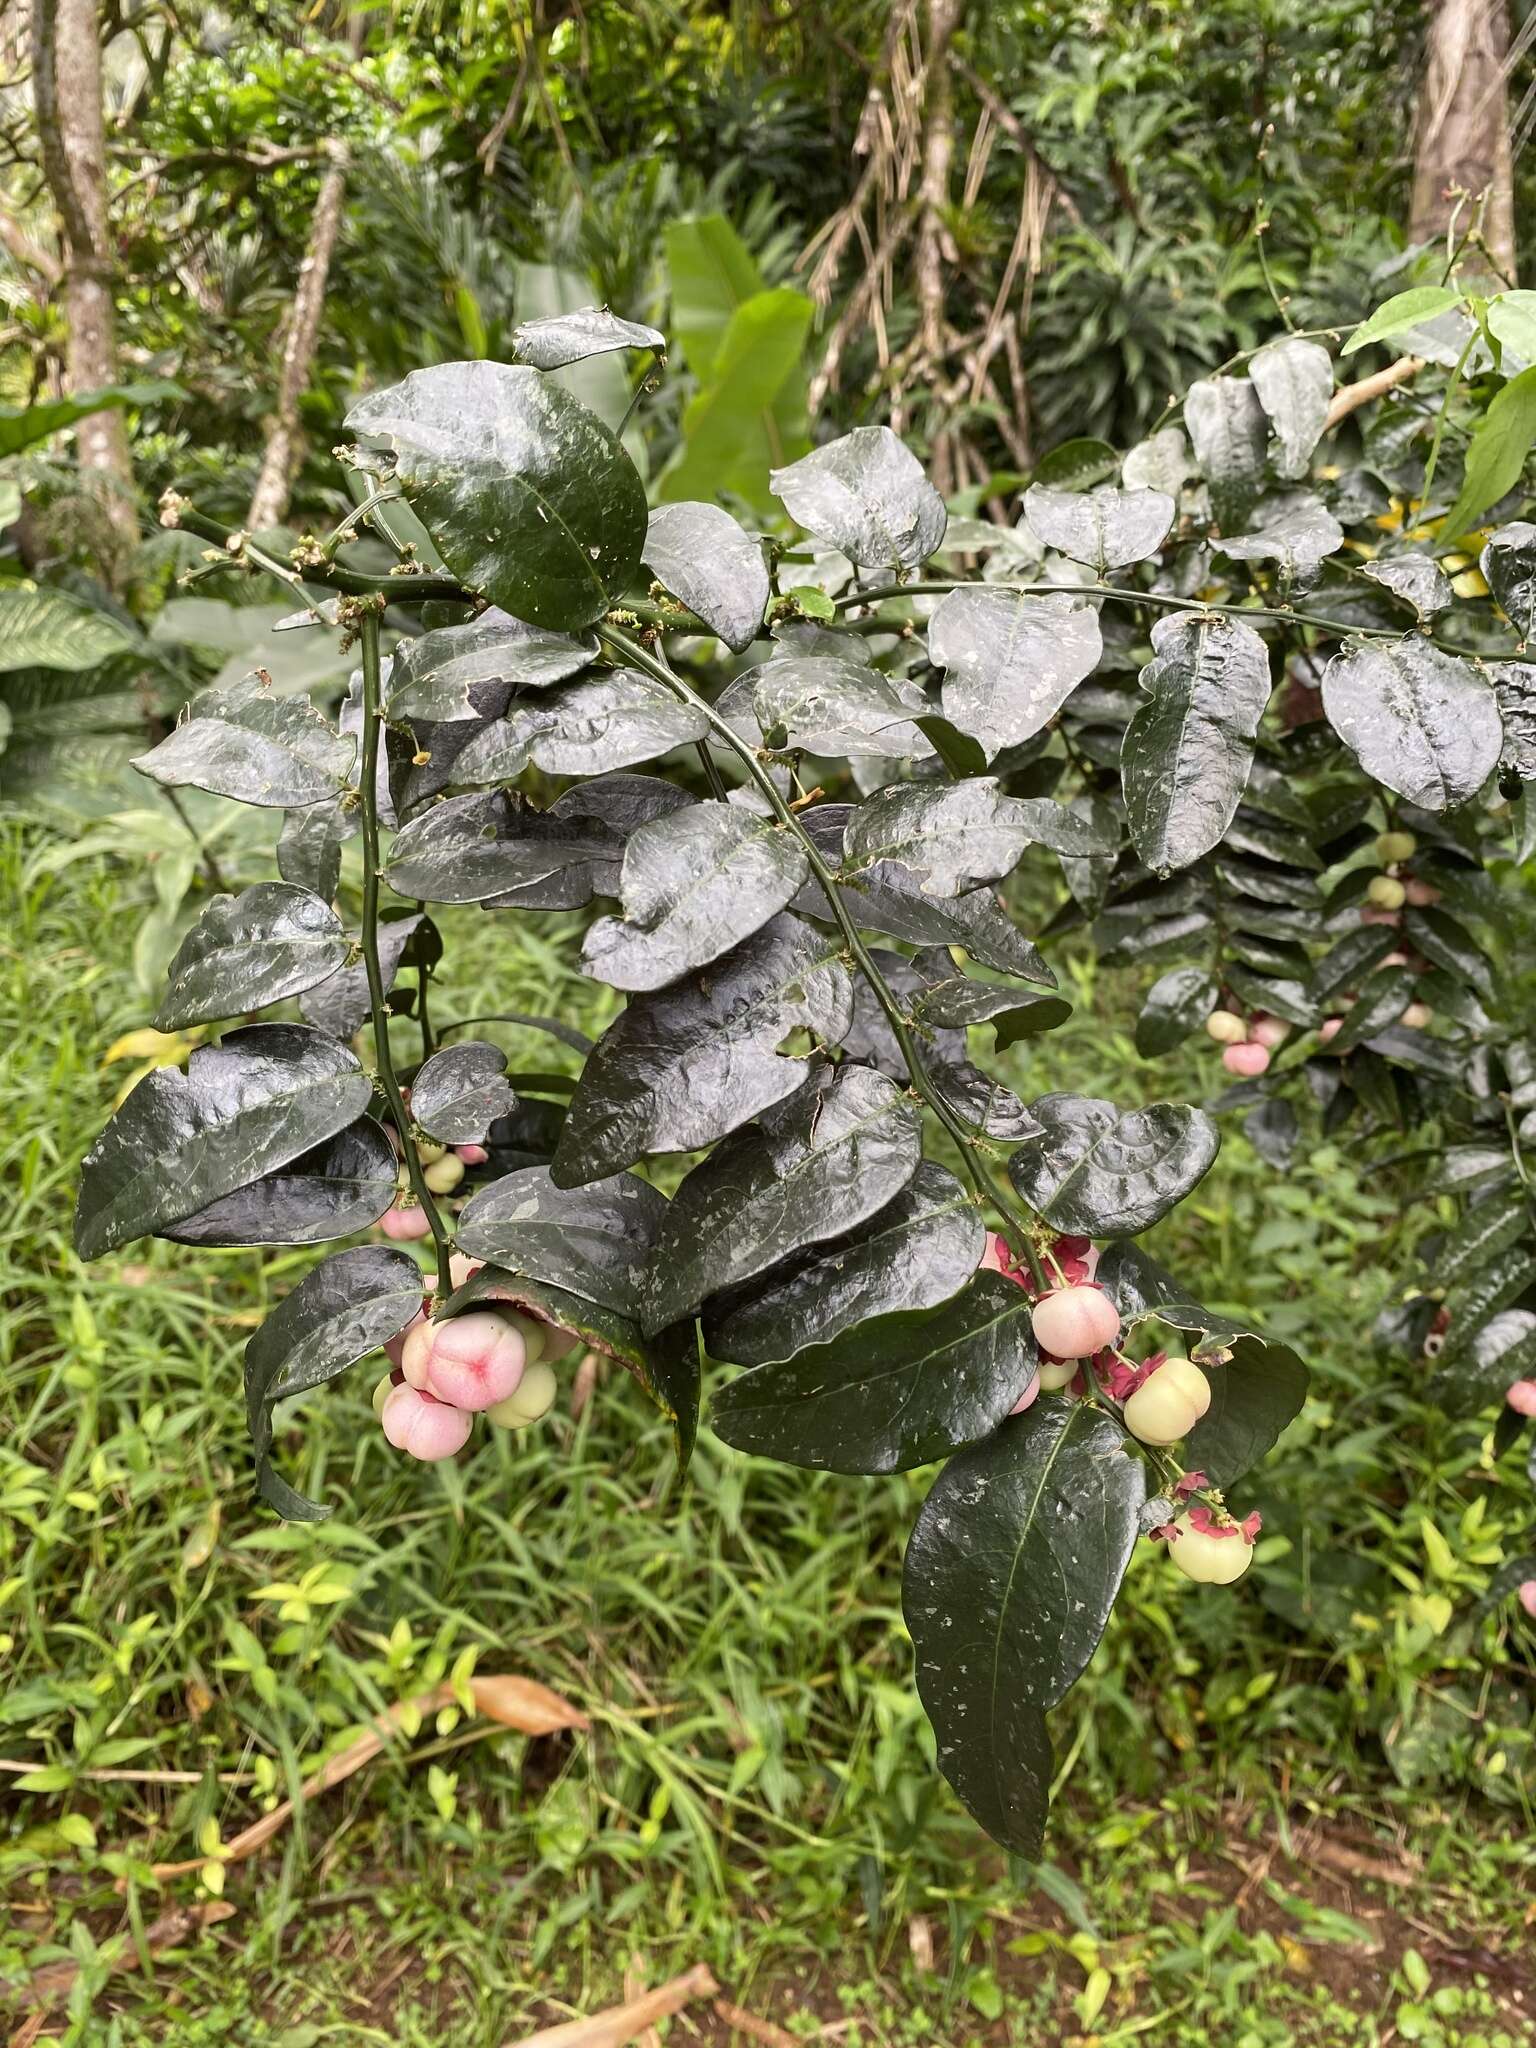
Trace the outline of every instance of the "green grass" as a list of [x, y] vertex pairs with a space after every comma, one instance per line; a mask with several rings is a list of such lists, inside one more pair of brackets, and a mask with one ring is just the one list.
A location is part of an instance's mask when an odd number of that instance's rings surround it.
[[[1533, 1891], [1531, 1626], [1477, 1598], [1529, 1522], [1529, 1489], [1514, 1454], [1495, 1464], [1480, 1424], [1450, 1424], [1418, 1401], [1414, 1371], [1371, 1357], [1367, 1332], [1434, 1213], [1329, 1145], [1277, 1177], [1231, 1132], [1217, 1171], [1160, 1235], [1160, 1252], [1211, 1305], [1247, 1305], [1310, 1360], [1315, 1396], [1279, 1454], [1241, 1495], [1267, 1515], [1259, 1564], [1233, 1596], [1201, 1593], [1146, 1550], [1089, 1676], [1054, 1720], [1065, 1786], [1043, 1868], [1008, 1867], [935, 1778], [898, 1609], [900, 1547], [929, 1475], [859, 1483], [728, 1456], [708, 1436], [680, 1482], [662, 1424], [623, 1375], [528, 1439], [499, 1434], [458, 1466], [405, 1469], [371, 1423], [366, 1371], [307, 1401], [279, 1446], [299, 1483], [339, 1504], [331, 1523], [288, 1528], [252, 1505], [239, 1392], [243, 1341], [312, 1254], [197, 1253], [149, 1242], [85, 1269], [68, 1248], [73, 1177], [123, 1070], [99, 1067], [110, 1041], [148, 1019], [131, 971], [139, 882], [102, 860], [23, 886], [34, 835], [9, 827], [4, 848], [4, 1166], [13, 1204], [0, 1258], [0, 1755], [34, 1767], [5, 1781], [0, 1986], [67, 1959], [82, 1971], [51, 2029], [75, 2042], [495, 2044], [618, 1997], [632, 1958], [650, 1981], [705, 1960], [736, 2002], [801, 2034], [864, 2048], [1088, 2038], [1173, 2043], [1522, 2042], [1536, 1987], [1517, 1929]], [[140, 1975], [106, 1976], [117, 1936], [201, 1895], [196, 1875], [154, 1882], [150, 1865], [204, 1855], [258, 1816], [379, 1708], [432, 1685], [466, 1656], [552, 1684], [592, 1717], [589, 1735], [533, 1741], [449, 1715], [324, 1797], [224, 1885], [234, 1916]], [[440, 1016], [511, 1007], [597, 1024], [604, 998], [578, 975], [558, 925], [454, 913]], [[1081, 971], [1075, 1022], [1016, 1061], [1018, 1082], [1145, 1098], [1213, 1085], [1196, 1054], [1181, 1074], [1140, 1062], [1129, 1045], [1130, 983]], [[1383, 1888], [1321, 1859], [1343, 1848], [1399, 1864], [1408, 1882]], [[199, 1773], [188, 1786], [86, 1777], [100, 1769]], [[506, 1034], [514, 1065], [549, 1065], [550, 1042]], [[669, 2041], [731, 2039], [702, 2007]]]

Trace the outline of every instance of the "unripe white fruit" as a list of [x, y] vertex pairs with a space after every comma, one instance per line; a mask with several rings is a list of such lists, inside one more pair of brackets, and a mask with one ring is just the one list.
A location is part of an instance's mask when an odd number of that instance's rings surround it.
[[1412, 1030], [1424, 1030], [1432, 1020], [1434, 1013], [1430, 1006], [1420, 1002], [1409, 1003], [1398, 1020], [1404, 1028]]
[[1375, 907], [1389, 911], [1398, 911], [1406, 901], [1406, 890], [1403, 883], [1388, 875], [1377, 875], [1371, 881], [1366, 892], [1368, 901]]
[[464, 1163], [456, 1154], [445, 1152], [436, 1162], [426, 1167], [423, 1173], [424, 1183], [433, 1194], [444, 1195], [452, 1193], [464, 1179], [466, 1170]]
[[1208, 1035], [1218, 1044], [1231, 1045], [1243, 1042], [1248, 1034], [1248, 1028], [1243, 1018], [1226, 1009], [1217, 1009], [1206, 1020], [1205, 1028]]
[[1413, 834], [1403, 831], [1387, 831], [1379, 835], [1375, 843], [1375, 851], [1378, 859], [1386, 866], [1406, 861], [1412, 858], [1417, 849], [1417, 840]]
[[1067, 1386], [1076, 1375], [1079, 1368], [1077, 1359], [1058, 1359], [1042, 1357], [1039, 1362], [1037, 1384], [1042, 1391], [1056, 1391]]
[[524, 1428], [541, 1419], [553, 1405], [558, 1387], [556, 1375], [547, 1364], [541, 1362], [528, 1365], [514, 1393], [484, 1410], [486, 1419], [496, 1425], [508, 1428]]
[[391, 1375], [385, 1375], [376, 1385], [372, 1394], [372, 1405], [376, 1416], [381, 1418], [384, 1404], [396, 1384]]
[[1079, 1285], [1056, 1289], [1042, 1296], [1034, 1306], [1032, 1321], [1037, 1346], [1061, 1359], [1082, 1359], [1113, 1343], [1120, 1332], [1120, 1316], [1108, 1296], [1096, 1287]]
[[1186, 1576], [1199, 1583], [1232, 1584], [1245, 1573], [1252, 1559], [1254, 1547], [1234, 1524], [1222, 1534], [1195, 1528], [1187, 1512], [1179, 1516], [1173, 1525], [1175, 1532], [1169, 1546], [1173, 1561]]
[[1209, 1408], [1212, 1392], [1204, 1374], [1186, 1358], [1169, 1357], [1126, 1400], [1123, 1411], [1125, 1424], [1140, 1441], [1164, 1446], [1181, 1440]]
[[416, 1142], [416, 1149], [419, 1161], [425, 1166], [434, 1164], [444, 1157], [447, 1149], [444, 1145], [432, 1140], [423, 1138]]
[[1329, 1017], [1318, 1028], [1318, 1037], [1321, 1043], [1326, 1044], [1331, 1041], [1343, 1027], [1343, 1019], [1338, 1017]]

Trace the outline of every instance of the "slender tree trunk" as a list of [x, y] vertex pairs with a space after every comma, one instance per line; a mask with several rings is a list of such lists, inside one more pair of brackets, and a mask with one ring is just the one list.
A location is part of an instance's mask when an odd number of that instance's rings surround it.
[[[34, 104], [43, 169], [59, 218], [67, 334], [65, 385], [69, 393], [91, 390], [118, 381], [111, 248], [108, 232], [100, 35], [96, 0], [32, 0]], [[80, 467], [100, 481], [106, 511], [115, 529], [125, 540], [137, 540], [138, 520], [128, 442], [120, 412], [95, 413], [77, 424], [76, 443]]]
[[254, 532], [280, 524], [285, 517], [300, 445], [299, 412], [316, 351], [330, 268], [342, 222], [346, 179], [346, 161], [338, 148], [321, 183], [306, 250], [300, 266], [284, 342], [277, 402], [247, 520]]
[[1415, 243], [1443, 238], [1454, 219], [1458, 234], [1473, 226], [1481, 206], [1481, 252], [1475, 246], [1467, 253], [1474, 264], [1480, 256], [1511, 285], [1517, 280], [1511, 149], [1506, 96], [1505, 67], [1509, 43], [1509, 11], [1505, 0], [1433, 0], [1419, 97], [1410, 236]]

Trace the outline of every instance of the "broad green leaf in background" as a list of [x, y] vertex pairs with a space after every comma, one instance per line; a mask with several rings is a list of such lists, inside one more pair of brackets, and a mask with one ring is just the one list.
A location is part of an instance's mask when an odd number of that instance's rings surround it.
[[1440, 541], [1449, 542], [1468, 532], [1481, 516], [1518, 483], [1531, 447], [1536, 444], [1536, 367], [1531, 367], [1507, 382], [1490, 403], [1486, 415], [1475, 431], [1466, 454], [1461, 491], [1440, 527]]
[[1366, 345], [1402, 334], [1460, 304], [1463, 294], [1451, 286], [1420, 286], [1397, 294], [1387, 300], [1353, 331], [1340, 351], [1342, 357], [1347, 357]]
[[693, 396], [683, 414], [681, 449], [660, 480], [661, 498], [670, 502], [700, 500], [728, 493], [760, 507], [770, 505], [769, 473], [805, 446], [803, 379], [800, 364], [813, 313], [811, 302], [801, 293], [784, 286], [755, 294], [732, 313], [715, 362], [715, 375]]
[[0, 458], [12, 456], [91, 415], [107, 410], [147, 407], [159, 402], [182, 400], [186, 395], [177, 385], [159, 379], [136, 384], [106, 386], [63, 398], [47, 400], [20, 408], [0, 406]]
[[139, 633], [107, 611], [88, 605], [56, 588], [0, 584], [0, 673], [35, 667], [66, 671], [83, 671], [143, 645]]

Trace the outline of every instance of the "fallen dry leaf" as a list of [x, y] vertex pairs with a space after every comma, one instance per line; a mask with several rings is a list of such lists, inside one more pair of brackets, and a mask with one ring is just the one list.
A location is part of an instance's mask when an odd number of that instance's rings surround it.
[[[236, 1907], [220, 1900], [174, 1908], [160, 1916], [145, 1929], [145, 1945], [152, 1956], [183, 1944], [190, 1935], [235, 1916]], [[51, 2006], [66, 1999], [80, 1971], [77, 1963], [62, 1963], [43, 1969], [18, 1988], [21, 1997], [29, 2004]], [[114, 1974], [130, 1972], [139, 1968], [139, 1953], [126, 1930], [116, 1938], [121, 1947], [107, 1965]]]
[[639, 2034], [661, 2019], [669, 2017], [697, 1999], [712, 1997], [719, 1988], [707, 1966], [701, 1964], [638, 1998], [588, 2018], [566, 2022], [506, 2044], [506, 2048], [629, 2048]]

